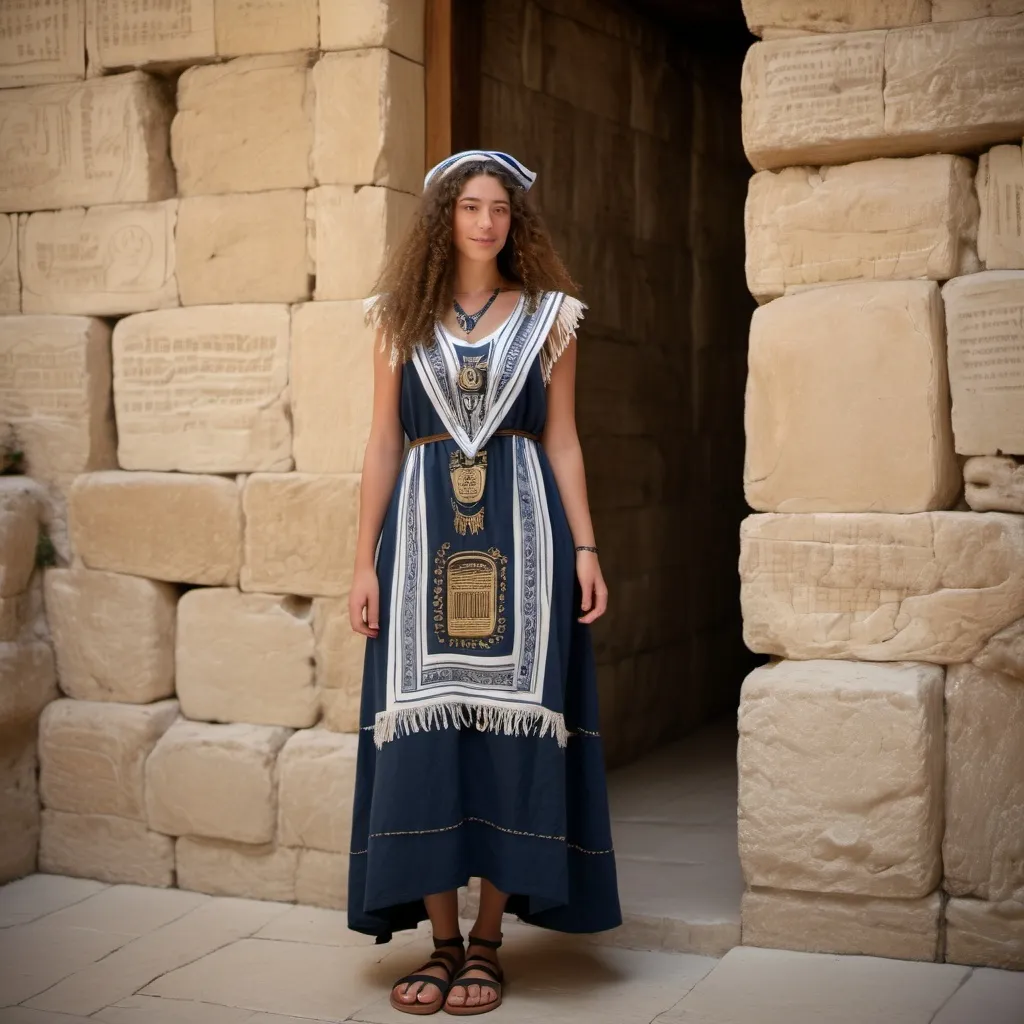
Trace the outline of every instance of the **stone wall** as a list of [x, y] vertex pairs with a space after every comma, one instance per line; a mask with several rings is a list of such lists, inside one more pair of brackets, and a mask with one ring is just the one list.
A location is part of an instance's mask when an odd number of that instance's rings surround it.
[[485, 0], [481, 142], [513, 153], [539, 174], [534, 194], [589, 308], [580, 334], [577, 409], [597, 538], [611, 593], [610, 614], [595, 627], [604, 743], [611, 764], [625, 762], [735, 705], [738, 683], [751, 665], [743, 648], [735, 579], [738, 525], [745, 511], [740, 483], [743, 363], [751, 302], [742, 280], [742, 201], [749, 170], [740, 146], [738, 76], [743, 53], [716, 53], [678, 38], [623, 6], [588, 0]]
[[257, 5], [190, 0], [147, 6], [122, 0], [48, 0], [0, 13], [0, 351], [0, 424], [23, 454], [22, 473], [0, 477], [0, 881], [34, 870], [337, 906], [344, 902], [362, 653], [346, 622], [362, 448], [369, 425], [372, 345], [360, 309], [387, 246], [407, 223], [424, 171], [423, 0], [268, 0]]
[[747, 283], [761, 304], [750, 325], [745, 493], [754, 510], [740, 531], [745, 641], [773, 661], [747, 676], [740, 705], [739, 850], [748, 887], [742, 904], [743, 941], [748, 944], [1024, 968], [1024, 339], [1024, 176], [1021, 141], [1024, 130], [1024, 4], [913, 0], [870, 4], [796, 0], [743, 0], [750, 26], [765, 36], [748, 54], [743, 73], [744, 144], [755, 169], [746, 202]]

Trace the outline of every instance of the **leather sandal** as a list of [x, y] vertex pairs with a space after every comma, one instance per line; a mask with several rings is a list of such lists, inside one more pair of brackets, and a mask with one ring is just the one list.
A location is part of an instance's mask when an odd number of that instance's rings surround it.
[[[431, 959], [414, 973], [400, 978], [391, 988], [390, 1005], [400, 1012], [415, 1015], [428, 1015], [436, 1013], [442, 1009], [454, 980], [458, 959], [456, 955], [446, 952], [444, 948], [463, 948], [463, 939], [461, 935], [455, 938], [434, 941], [434, 950]], [[396, 990], [401, 986], [406, 986], [404, 991], [408, 991], [408, 986], [419, 982], [435, 986], [439, 993], [437, 998], [429, 1002], [416, 1001], [411, 1003], [404, 1003], [396, 998]], [[435, 967], [444, 968], [447, 977], [442, 978], [422, 972]]]
[[[504, 975], [500, 967], [493, 961], [484, 956], [469, 955], [451, 982], [445, 997], [444, 1008], [445, 1012], [452, 1015], [477, 1015], [489, 1012], [501, 1005]], [[452, 989], [457, 987], [467, 989], [473, 985], [491, 989], [497, 993], [495, 1000], [471, 1006], [451, 1004], [446, 1000]], [[495, 950], [501, 947], [502, 942], [480, 938], [470, 935], [468, 941], [470, 948], [474, 945]], [[483, 978], [468, 978], [464, 976], [471, 971], [486, 973], [491, 980]]]

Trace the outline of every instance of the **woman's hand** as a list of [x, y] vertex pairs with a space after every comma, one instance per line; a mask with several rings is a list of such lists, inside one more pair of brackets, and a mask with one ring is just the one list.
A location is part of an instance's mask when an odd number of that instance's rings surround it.
[[601, 570], [597, 554], [593, 552], [581, 551], [577, 553], [576, 563], [577, 573], [582, 592], [582, 602], [581, 607], [583, 614], [578, 620], [582, 623], [591, 623], [603, 615], [607, 609], [608, 591]]
[[377, 638], [379, 631], [379, 585], [376, 573], [372, 568], [356, 570], [349, 596], [349, 611], [351, 628], [356, 632], [371, 638]]

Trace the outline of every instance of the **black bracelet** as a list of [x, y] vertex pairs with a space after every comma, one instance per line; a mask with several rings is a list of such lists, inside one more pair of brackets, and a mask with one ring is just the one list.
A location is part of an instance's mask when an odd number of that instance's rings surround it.
[[575, 551], [578, 552], [590, 552], [598, 555], [598, 551], [597, 547], [592, 546], [580, 545], [581, 546], [576, 546]]

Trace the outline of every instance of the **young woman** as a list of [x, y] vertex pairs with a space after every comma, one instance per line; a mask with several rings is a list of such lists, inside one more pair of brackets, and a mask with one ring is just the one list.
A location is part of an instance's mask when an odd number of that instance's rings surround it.
[[[436, 951], [426, 965], [395, 983], [390, 1003], [407, 1013], [479, 1014], [499, 1006], [503, 979], [497, 956], [505, 909], [532, 924], [568, 932], [600, 931], [620, 924], [589, 627], [606, 609], [607, 595], [595, 544], [574, 413], [575, 329], [584, 309], [537, 213], [525, 198], [536, 176], [505, 153], [474, 151], [452, 156], [429, 171], [417, 221], [385, 270], [368, 314], [378, 327], [372, 425], [364, 459], [356, 565], [349, 606], [352, 628], [367, 637], [349, 886], [349, 926], [383, 941], [430, 916]], [[464, 951], [455, 891], [472, 877], [481, 877], [479, 913]]]

